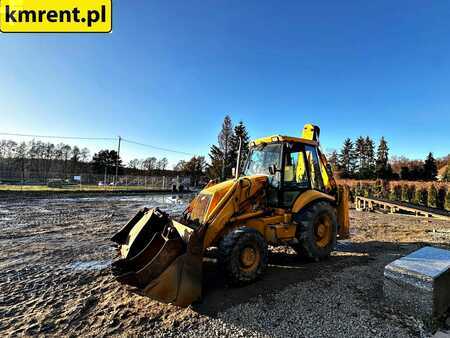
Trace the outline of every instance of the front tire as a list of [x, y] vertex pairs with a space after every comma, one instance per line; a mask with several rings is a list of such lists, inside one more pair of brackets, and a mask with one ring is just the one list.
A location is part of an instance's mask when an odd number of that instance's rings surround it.
[[260, 277], [264, 272], [267, 266], [268, 256], [268, 246], [262, 235], [256, 229], [245, 227], [241, 227], [230, 232], [223, 238], [219, 244], [219, 265], [224, 269], [228, 282], [233, 285], [243, 285], [252, 282]]
[[300, 242], [293, 247], [299, 255], [312, 259], [319, 259], [328, 257], [333, 250], [336, 244], [337, 230], [336, 210], [330, 203], [323, 201], [319, 201], [305, 208], [293, 216], [294, 220], [297, 224], [297, 239]]

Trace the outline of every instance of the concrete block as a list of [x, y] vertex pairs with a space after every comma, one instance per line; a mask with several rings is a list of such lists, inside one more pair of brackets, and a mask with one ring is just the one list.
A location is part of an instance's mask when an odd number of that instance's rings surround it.
[[430, 247], [424, 247], [387, 265], [384, 271], [384, 293], [386, 301], [397, 307], [402, 311], [421, 319], [428, 323], [432, 323], [436, 319], [444, 315], [450, 306], [450, 251], [438, 248]]
[[431, 337], [434, 338], [450, 338], [450, 331], [444, 332], [446, 331], [438, 331]]

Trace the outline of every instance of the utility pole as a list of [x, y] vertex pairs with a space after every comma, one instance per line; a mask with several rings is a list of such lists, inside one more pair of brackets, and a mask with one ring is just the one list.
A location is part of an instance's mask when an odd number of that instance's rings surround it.
[[106, 188], [104, 188], [106, 191], [107, 179], [107, 165], [105, 162], [105, 166], [104, 179], [103, 186]]
[[242, 137], [239, 137], [239, 146], [237, 160], [235, 172], [235, 177], [236, 179], [239, 178], [240, 174], [240, 165], [242, 153]]
[[228, 135], [226, 135], [225, 138], [225, 147], [223, 156], [222, 165], [222, 171], [221, 175], [222, 177], [222, 181], [225, 181], [225, 166], [228, 153]]
[[122, 139], [121, 136], [118, 136], [118, 145], [117, 156], [115, 166], [115, 174], [114, 185], [115, 187], [118, 181], [118, 167], [120, 155], [121, 139]]

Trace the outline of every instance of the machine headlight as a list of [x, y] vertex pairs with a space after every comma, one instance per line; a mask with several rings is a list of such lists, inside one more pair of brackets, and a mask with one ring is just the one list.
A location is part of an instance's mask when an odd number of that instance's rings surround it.
[[213, 212], [217, 205], [227, 192], [228, 191], [228, 187], [227, 189], [223, 189], [219, 191], [215, 192], [213, 196], [210, 204], [208, 208], [208, 213], [206, 214], [210, 215]]
[[196, 198], [193, 204], [193, 207], [191, 213], [191, 217], [189, 217], [193, 220], [199, 220], [202, 224], [205, 216], [211, 201], [212, 195], [208, 194], [199, 194]]

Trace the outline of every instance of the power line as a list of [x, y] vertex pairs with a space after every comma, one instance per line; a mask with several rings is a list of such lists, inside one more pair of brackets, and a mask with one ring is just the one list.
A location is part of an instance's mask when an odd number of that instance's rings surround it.
[[68, 136], [44, 135], [24, 134], [12, 133], [0, 133], [0, 135], [7, 136], [31, 137], [45, 138], [62, 139], [68, 139], [89, 140], [100, 140], [111, 141], [115, 141], [118, 139], [116, 138], [108, 138], [90, 137], [86, 137]]
[[122, 138], [122, 141], [128, 143], [142, 146], [158, 150], [168, 152], [176, 153], [184, 155], [192, 156], [196, 156], [196, 154], [181, 151], [165, 148], [159, 147], [143, 143], [130, 140]]
[[0, 135], [7, 136], [31, 137], [41, 138], [58, 139], [63, 139], [86, 140], [95, 140], [112, 141], [116, 141], [119, 139], [124, 142], [150, 148], [161, 151], [174, 153], [191, 156], [196, 156], [196, 154], [176, 150], [167, 148], [160, 147], [131, 140], [122, 138], [108, 138], [90, 137], [66, 136], [44, 135], [28, 134], [10, 133], [6, 133], [0, 132]]

